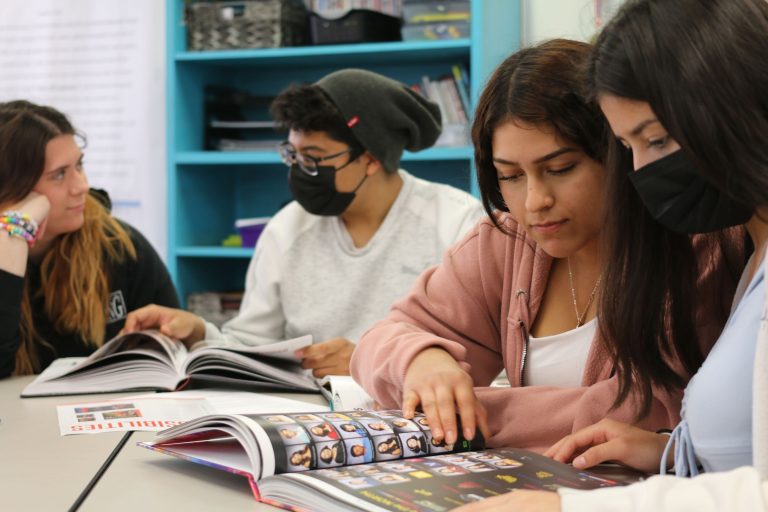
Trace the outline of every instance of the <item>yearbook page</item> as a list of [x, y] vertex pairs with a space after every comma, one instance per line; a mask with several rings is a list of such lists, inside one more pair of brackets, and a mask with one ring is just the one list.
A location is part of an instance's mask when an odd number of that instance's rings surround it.
[[470, 503], [518, 489], [554, 491], [561, 487], [584, 489], [621, 485], [618, 481], [580, 471], [529, 451], [506, 448], [499, 449], [429, 456], [402, 460], [278, 475], [264, 479], [257, 485], [261, 500], [280, 507], [295, 510], [308, 510], [414, 512], [446, 511]]

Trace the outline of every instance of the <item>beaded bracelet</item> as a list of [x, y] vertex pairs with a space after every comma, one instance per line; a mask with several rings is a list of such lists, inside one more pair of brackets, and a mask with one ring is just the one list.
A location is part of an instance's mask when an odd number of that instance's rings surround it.
[[25, 239], [31, 248], [36, 241], [39, 231], [39, 225], [28, 214], [15, 211], [7, 211], [0, 214], [0, 229], [7, 232], [9, 236], [15, 236]]
[[38, 229], [38, 224], [28, 214], [15, 211], [7, 211], [0, 214], [0, 223], [16, 225], [31, 233], [35, 233]]

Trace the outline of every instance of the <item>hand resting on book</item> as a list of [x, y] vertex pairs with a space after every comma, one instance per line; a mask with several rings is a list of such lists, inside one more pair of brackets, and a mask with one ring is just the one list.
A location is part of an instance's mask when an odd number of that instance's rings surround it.
[[138, 331], [155, 329], [167, 336], [182, 341], [188, 348], [205, 337], [205, 323], [203, 319], [196, 315], [187, 311], [151, 304], [127, 314], [124, 327], [120, 334], [133, 333]]
[[355, 346], [350, 340], [341, 337], [337, 337], [304, 348], [296, 352], [296, 356], [302, 359], [302, 368], [307, 369], [312, 369], [314, 377], [320, 378], [330, 375], [350, 375], [350, 361]]
[[[612, 461], [648, 473], [658, 473], [661, 459], [669, 437], [642, 429], [634, 426], [610, 419], [604, 419], [563, 438], [543, 454], [560, 462], [573, 462], [574, 467], [581, 469], [589, 468], [608, 461]], [[667, 461], [670, 468], [674, 464], [674, 450], [671, 450]]]
[[404, 381], [402, 410], [405, 418], [412, 418], [419, 404], [426, 416], [435, 439], [455, 444], [457, 437], [457, 412], [463, 426], [463, 436], [468, 439], [473, 439], [478, 428], [486, 440], [491, 436], [487, 422], [487, 412], [474, 393], [472, 377], [444, 350], [434, 347], [420, 352], [409, 365]]

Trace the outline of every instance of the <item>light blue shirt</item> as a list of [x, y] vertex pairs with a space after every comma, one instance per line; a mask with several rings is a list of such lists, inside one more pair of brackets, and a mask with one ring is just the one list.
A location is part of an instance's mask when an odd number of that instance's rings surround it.
[[758, 331], [765, 298], [764, 277], [764, 265], [761, 265], [750, 283], [746, 283], [746, 270], [739, 285], [730, 316], [722, 333], [703, 364], [687, 386], [683, 400], [681, 414], [682, 420], [673, 433], [662, 460], [661, 473], [665, 472], [667, 452], [674, 442], [675, 456], [675, 468], [677, 476], [692, 476], [698, 473], [697, 465], [701, 464], [706, 472], [726, 471], [752, 463], [752, 389], [754, 360]]

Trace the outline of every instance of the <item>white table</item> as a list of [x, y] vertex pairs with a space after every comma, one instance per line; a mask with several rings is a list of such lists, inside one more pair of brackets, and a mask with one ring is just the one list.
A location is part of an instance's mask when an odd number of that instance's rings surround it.
[[[241, 476], [181, 460], [136, 446], [136, 442], [152, 439], [154, 434], [150, 432], [135, 432], [83, 503], [79, 511], [86, 512], [120, 511], [181, 510], [186, 512], [222, 510], [276, 511], [281, 509], [256, 502], [247, 480]], [[274, 394], [315, 404], [327, 404], [327, 400], [318, 394]]]
[[[102, 400], [106, 395], [31, 398], [19, 399], [20, 392], [34, 377], [12, 377], [0, 380], [0, 509], [9, 511], [24, 510], [66, 510], [71, 507], [118, 444], [124, 433], [111, 433], [61, 437], [59, 430], [55, 405], [70, 403]], [[121, 396], [112, 393], [110, 397]]]

